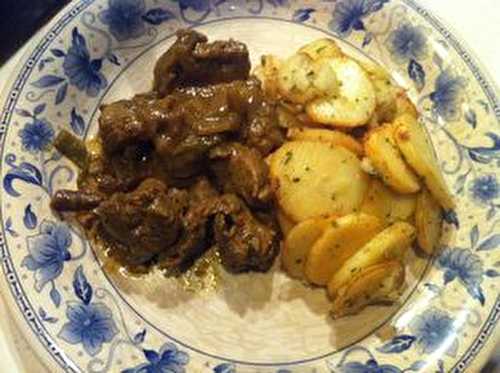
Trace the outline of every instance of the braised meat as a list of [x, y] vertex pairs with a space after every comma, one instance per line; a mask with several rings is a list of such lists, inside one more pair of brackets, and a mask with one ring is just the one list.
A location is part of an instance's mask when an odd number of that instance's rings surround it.
[[212, 246], [218, 247], [224, 267], [232, 272], [265, 271], [271, 266], [278, 251], [279, 228], [275, 225], [271, 210], [272, 191], [269, 181], [269, 170], [263, 158], [283, 143], [284, 135], [277, 122], [275, 104], [266, 98], [258, 80], [249, 76], [250, 65], [248, 51], [244, 44], [232, 40], [209, 42], [205, 36], [194, 31], [180, 31], [176, 42], [157, 62], [154, 73], [154, 91], [101, 106], [98, 137], [87, 144], [63, 130], [53, 145], [80, 167], [77, 191], [60, 190], [52, 199], [52, 207], [59, 212], [73, 212], [86, 230], [96, 229], [119, 262], [129, 267], [158, 265], [170, 273], [182, 272], [191, 266], [196, 259]]
[[100, 219], [100, 223], [111, 239], [121, 244], [118, 248], [126, 248], [126, 252], [122, 254], [128, 264], [137, 264], [146, 262], [176, 242], [182, 230], [182, 217], [189, 204], [188, 192], [175, 189], [169, 189], [161, 182], [155, 179], [147, 179], [134, 191], [130, 193], [114, 193], [110, 199], [102, 202], [96, 210], [96, 214]]
[[223, 264], [230, 272], [237, 273], [251, 271], [265, 272], [271, 267], [279, 251], [279, 241], [280, 237], [278, 231], [273, 224], [267, 225], [254, 216], [240, 199], [233, 195], [225, 195], [221, 200], [221, 205], [225, 208], [221, 208], [215, 216], [213, 229], [216, 243], [217, 243]]
[[254, 149], [239, 143], [234, 142], [223, 144], [213, 149], [210, 153], [210, 158], [212, 161], [210, 165], [216, 177], [216, 181], [219, 186], [224, 192], [236, 194], [245, 200], [248, 205], [256, 207], [261, 207], [266, 206], [271, 202], [272, 194], [272, 190], [269, 181], [269, 172], [268, 167], [264, 160], [258, 151]]
[[247, 79], [250, 71], [250, 63], [248, 50], [244, 44], [233, 40], [208, 43], [205, 36], [193, 30], [179, 30], [177, 34], [177, 40], [160, 58], [157, 62], [154, 71], [154, 81], [153, 90], [163, 97], [172, 92], [175, 88], [184, 87], [201, 86]]

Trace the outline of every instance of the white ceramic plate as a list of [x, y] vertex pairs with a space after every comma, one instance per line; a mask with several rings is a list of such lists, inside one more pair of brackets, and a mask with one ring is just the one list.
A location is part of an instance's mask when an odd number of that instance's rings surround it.
[[[250, 372], [331, 372], [475, 371], [480, 353], [486, 355], [499, 317], [500, 233], [496, 226], [500, 218], [500, 186], [496, 170], [500, 164], [500, 109], [496, 93], [474, 61], [449, 31], [430, 14], [410, 0], [362, 0], [316, 1], [253, 0], [245, 1], [213, 0], [88, 0], [72, 2], [53, 22], [39, 44], [24, 59], [2, 99], [4, 103], [0, 124], [2, 197], [1, 202], [3, 285], [12, 309], [39, 353], [54, 370], [101, 372]], [[254, 62], [264, 53], [287, 55], [306, 42], [323, 36], [336, 36], [347, 51], [380, 61], [407, 90], [422, 112], [449, 186], [458, 201], [456, 211], [446, 211], [441, 255], [429, 260], [414, 256], [409, 272], [408, 287], [399, 304], [389, 307], [371, 307], [358, 316], [332, 321], [328, 316], [328, 302], [323, 290], [312, 290], [286, 277], [277, 267], [265, 275], [226, 276], [218, 290], [194, 294], [185, 291], [177, 282], [153, 274], [141, 279], [129, 279], [103, 271], [90, 245], [71, 227], [58, 221], [47, 205], [55, 189], [74, 186], [75, 170], [50, 147], [51, 140], [62, 127], [85, 139], [92, 136], [97, 128], [98, 105], [150, 89], [153, 65], [160, 54], [173, 42], [175, 30], [181, 27], [194, 27], [214, 39], [232, 37], [248, 44]]]

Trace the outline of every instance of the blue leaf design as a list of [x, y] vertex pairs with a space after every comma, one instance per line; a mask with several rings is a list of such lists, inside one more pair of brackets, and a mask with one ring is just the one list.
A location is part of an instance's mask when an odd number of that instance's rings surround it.
[[363, 40], [362, 47], [363, 48], [367, 46], [372, 42], [373, 38], [373, 33], [369, 32], [367, 32]]
[[458, 217], [455, 211], [453, 210], [448, 210], [443, 212], [443, 218], [447, 224], [454, 225], [458, 230], [460, 227], [460, 225]]
[[164, 22], [175, 18], [175, 16], [171, 11], [160, 8], [153, 8], [148, 11], [142, 16], [143, 20], [153, 25], [158, 25]]
[[446, 270], [448, 271], [444, 272], [444, 283], [445, 285], [451, 282], [456, 279], [457, 275], [457, 272], [452, 270]]
[[43, 321], [50, 323], [55, 323], [59, 320], [57, 318], [48, 316], [45, 310], [41, 307], [40, 307], [38, 311], [38, 313], [40, 317], [42, 320]]
[[156, 361], [158, 357], [159, 357], [157, 352], [153, 350], [148, 350], [144, 349], [143, 351], [144, 355], [148, 361], [152, 362]]
[[61, 302], [61, 296], [58, 290], [54, 287], [53, 287], [50, 292], [49, 295], [53, 303], [56, 307], [59, 307]]
[[45, 109], [46, 108], [46, 104], [43, 103], [38, 105], [34, 108], [34, 114], [35, 116], [41, 114]]
[[482, 306], [484, 306], [485, 302], [485, 299], [484, 294], [481, 287], [479, 286], [468, 286], [467, 288], [467, 292], [475, 299], [479, 301]]
[[32, 208], [31, 204], [28, 204], [25, 209], [23, 220], [25, 227], [29, 229], [34, 229], [37, 225], [37, 217], [33, 211], [32, 212]]
[[400, 353], [407, 350], [412, 346], [416, 339], [416, 337], [409, 335], [401, 335], [395, 337], [385, 344], [377, 349], [380, 352], [389, 354], [396, 353]]
[[66, 83], [60, 86], [57, 91], [55, 99], [55, 104], [57, 105], [63, 102], [66, 96], [68, 87], [68, 83], [66, 81]]
[[481, 243], [477, 249], [477, 251], [489, 251], [498, 248], [500, 245], [500, 234], [496, 234], [492, 236], [491, 236]]
[[66, 79], [53, 75], [45, 75], [35, 82], [32, 83], [32, 85], [38, 88], [45, 88], [57, 85], [65, 80]]
[[475, 129], [477, 125], [477, 116], [476, 112], [472, 109], [470, 109], [466, 111], [464, 116], [466, 121], [470, 124], [473, 129]]
[[421, 360], [418, 360], [414, 362], [410, 367], [405, 370], [409, 371], [419, 371], [426, 366], [427, 363], [425, 361]]
[[487, 164], [491, 163], [492, 159], [492, 158], [487, 155], [483, 154], [480, 152], [474, 149], [469, 149], [468, 152], [469, 157], [475, 162], [483, 164]]
[[55, 49], [51, 49], [51, 53], [56, 57], [64, 57], [66, 55], [65, 52], [60, 49], [54, 48]]
[[495, 206], [492, 205], [489, 209], [487, 215], [487, 219], [488, 221], [492, 219], [496, 215], [496, 211], [497, 211]]
[[315, 12], [315, 9], [311, 8], [303, 8], [295, 11], [292, 18], [294, 22], [304, 22], [310, 19], [312, 13]]
[[85, 304], [89, 304], [92, 299], [93, 291], [91, 286], [88, 282], [86, 277], [83, 271], [82, 265], [80, 265], [75, 272], [74, 276], [73, 285], [74, 291], [76, 296]]
[[411, 59], [409, 64], [408, 67], [408, 73], [410, 77], [414, 82], [418, 91], [420, 91], [424, 88], [426, 80], [426, 75], [424, 70], [422, 66], [418, 62], [413, 59]]
[[121, 65], [119, 61], [117, 56], [115, 54], [111, 53], [106, 56], [109, 62], [113, 63], [115, 65], [119, 66]]
[[483, 100], [478, 100], [477, 103], [481, 105], [484, 111], [488, 114], [490, 111], [490, 110], [488, 102], [487, 102]]
[[47, 315], [45, 310], [44, 310], [41, 306], [38, 311], [39, 311], [39, 314], [42, 319], [46, 319], [45, 318]]
[[228, 363], [224, 363], [217, 365], [213, 370], [214, 373], [236, 373], [236, 368], [234, 364]]
[[490, 269], [485, 272], [485, 275], [491, 278], [494, 278], [500, 276], [500, 272], [496, 271], [497, 270]]
[[54, 60], [54, 58], [50, 57], [48, 57], [41, 60], [40, 61], [38, 67], [38, 71], [42, 71], [47, 63], [53, 62]]
[[436, 294], [440, 294], [442, 291], [441, 287], [440, 287], [437, 285], [430, 283], [425, 283], [424, 286], [432, 292]]
[[74, 133], [78, 135], [82, 135], [84, 133], [85, 127], [85, 123], [83, 117], [77, 113], [76, 108], [73, 107], [71, 111], [71, 117], [70, 124], [72, 129]]
[[32, 115], [29, 111], [22, 109], [16, 109], [15, 112], [19, 115], [23, 117], [32, 117]]
[[133, 339], [134, 344], [140, 344], [144, 342], [146, 334], [146, 329], [143, 329], [143, 330], [135, 335]]
[[4, 190], [10, 195], [14, 197], [18, 197], [21, 195], [13, 188], [12, 183], [17, 179], [24, 181], [24, 182], [40, 186], [42, 185], [42, 175], [40, 171], [33, 165], [27, 162], [22, 162], [19, 167], [15, 167], [8, 172], [4, 178], [3, 183]]
[[470, 240], [471, 248], [473, 248], [477, 245], [479, 237], [479, 229], [477, 225], [476, 225], [471, 229], [470, 234]]
[[5, 230], [14, 238], [19, 236], [17, 232], [12, 228], [12, 218], [10, 217], [8, 217], [5, 223]]

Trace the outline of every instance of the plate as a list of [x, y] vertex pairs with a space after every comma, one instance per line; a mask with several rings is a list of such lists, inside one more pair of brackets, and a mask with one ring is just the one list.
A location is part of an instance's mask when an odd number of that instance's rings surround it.
[[[496, 93], [478, 65], [447, 28], [415, 2], [407, 0], [360, 0], [314, 1], [256, 0], [244, 1], [206, 0], [155, 1], [135, 0], [75, 0], [57, 16], [32, 52], [24, 58], [2, 98], [4, 104], [0, 123], [1, 145], [1, 226], [2, 287], [16, 318], [52, 371], [87, 372], [281, 372], [353, 372], [464, 371], [477, 368], [492, 347], [500, 311], [498, 280], [500, 273], [500, 182], [496, 171], [500, 164], [500, 108]], [[370, 307], [358, 316], [332, 321], [328, 316], [329, 304], [322, 289], [310, 289], [286, 277], [276, 265], [270, 273], [234, 276], [224, 275], [217, 288], [191, 293], [179, 282], [154, 274], [141, 278], [129, 278], [107, 271], [93, 247], [72, 227], [58, 220], [49, 209], [49, 199], [57, 188], [74, 186], [76, 170], [49, 145], [59, 130], [64, 128], [85, 139], [96, 134], [99, 105], [150, 89], [155, 59], [173, 42], [176, 29], [193, 26], [213, 39], [233, 37], [248, 44], [254, 64], [262, 53], [290, 54], [299, 46], [318, 37], [335, 37], [351, 54], [379, 61], [408, 92], [422, 113], [448, 184], [458, 202], [456, 211], [446, 211], [441, 254], [431, 259], [412, 257], [407, 288], [399, 303], [391, 307]]]

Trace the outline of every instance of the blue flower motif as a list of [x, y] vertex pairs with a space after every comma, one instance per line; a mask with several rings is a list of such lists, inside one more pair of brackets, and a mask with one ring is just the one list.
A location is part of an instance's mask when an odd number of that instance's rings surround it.
[[478, 177], [472, 183], [470, 189], [471, 194], [473, 199], [480, 203], [486, 204], [490, 204], [492, 200], [494, 200], [498, 198], [500, 194], [500, 186], [497, 180], [496, 175], [491, 174]]
[[344, 373], [401, 373], [401, 370], [393, 365], [387, 364], [379, 365], [377, 361], [373, 359], [369, 359], [366, 363], [354, 362], [349, 362], [344, 364], [339, 368], [339, 372]]
[[43, 119], [34, 118], [32, 122], [26, 124], [23, 129], [19, 131], [19, 135], [21, 139], [23, 149], [32, 153], [37, 153], [47, 149], [47, 148], [51, 143], [54, 137], [55, 133], [51, 125], [47, 120]]
[[144, 350], [144, 354], [148, 362], [140, 365], [134, 368], [127, 369], [121, 372], [123, 373], [185, 373], [185, 367], [189, 361], [189, 357], [187, 353], [178, 350], [174, 344], [170, 343], [165, 343], [158, 352], [151, 350]]
[[465, 87], [464, 79], [455, 75], [448, 69], [441, 72], [438, 76], [435, 82], [435, 89], [433, 93], [431, 93], [430, 98], [433, 104], [433, 109], [434, 113], [440, 116], [447, 121], [455, 120], [460, 114], [459, 106], [461, 102], [463, 90]]
[[210, 9], [210, 1], [208, 0], [179, 0], [179, 5], [182, 10], [185, 10], [190, 8], [195, 11], [198, 12], [204, 12]]
[[330, 29], [343, 36], [347, 36], [354, 30], [366, 30], [362, 19], [381, 9], [389, 0], [341, 0], [335, 7], [333, 14], [333, 17], [329, 25]]
[[54, 280], [62, 273], [64, 262], [71, 259], [71, 255], [68, 249], [71, 245], [72, 241], [72, 237], [69, 229], [67, 225], [63, 223], [56, 223], [48, 221], [43, 221], [40, 225], [40, 234], [33, 236], [27, 238], [27, 243], [29, 255], [25, 257], [22, 263], [29, 270], [35, 272], [35, 288], [39, 293], [47, 283]]
[[102, 11], [99, 15], [101, 22], [109, 26], [110, 33], [119, 41], [122, 41], [141, 37], [147, 31], [142, 17], [146, 9], [144, 0], [109, 0], [108, 3], [109, 8]]
[[445, 272], [444, 278], [445, 284], [450, 282], [457, 278], [467, 286], [479, 286], [483, 279], [483, 265], [481, 260], [477, 255], [472, 253], [469, 249], [457, 249], [445, 248], [438, 259], [438, 264]]
[[424, 353], [431, 353], [441, 347], [447, 340], [455, 335], [454, 320], [447, 313], [439, 309], [433, 307], [420, 315], [414, 318], [410, 324], [410, 328], [417, 339], [417, 343], [421, 346]]
[[83, 348], [89, 355], [94, 356], [100, 352], [104, 343], [109, 343], [118, 332], [118, 330], [114, 321], [110, 310], [105, 304], [99, 303], [84, 304], [75, 302], [70, 302], [66, 311], [66, 315], [69, 321], [63, 327], [58, 335], [58, 337], [71, 344], [83, 344]]
[[63, 67], [64, 72], [69, 79], [70, 83], [75, 86], [81, 91], [85, 91], [90, 97], [96, 97], [101, 89], [105, 88], [107, 84], [107, 80], [100, 71], [102, 66], [102, 59], [97, 59], [91, 60], [84, 37], [79, 33], [77, 28], [74, 28], [72, 34], [72, 45], [68, 50], [64, 58]]
[[407, 23], [403, 23], [390, 34], [389, 39], [389, 48], [391, 52], [398, 60], [402, 61], [417, 60], [425, 55], [427, 50], [427, 39], [421, 27], [413, 25]]

